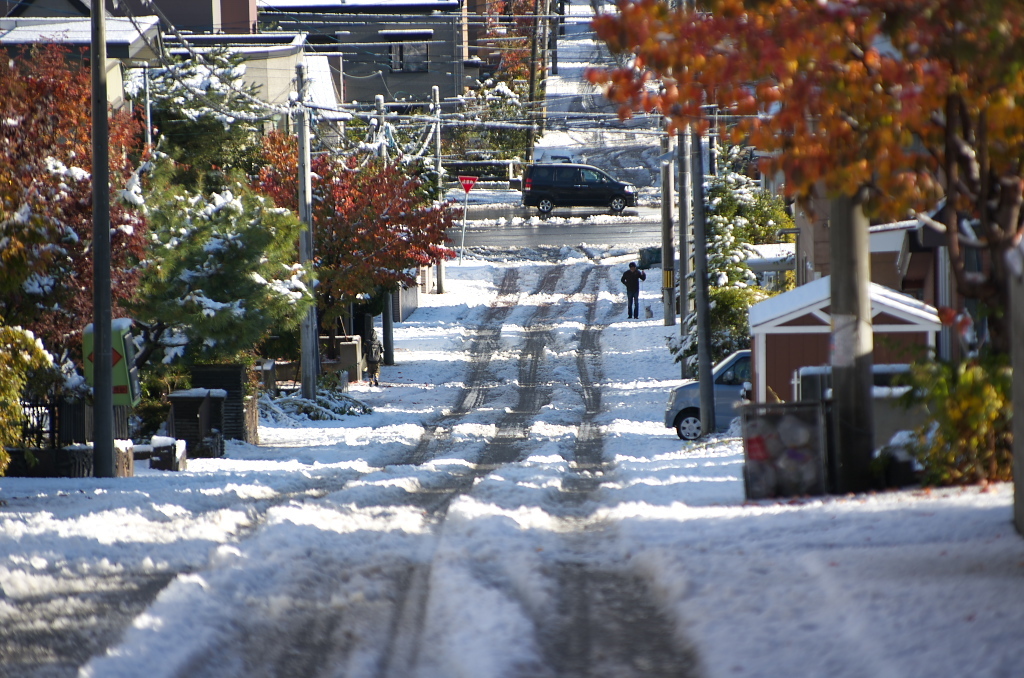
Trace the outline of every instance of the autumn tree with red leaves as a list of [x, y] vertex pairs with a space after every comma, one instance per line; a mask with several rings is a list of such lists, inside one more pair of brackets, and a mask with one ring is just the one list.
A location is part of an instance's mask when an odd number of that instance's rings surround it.
[[[376, 160], [359, 167], [355, 158], [341, 159], [318, 154], [313, 160], [313, 258], [317, 283], [317, 296], [323, 322], [331, 322], [341, 315], [343, 304], [380, 289], [389, 290], [415, 283], [415, 267], [454, 257], [454, 251], [446, 245], [445, 231], [453, 225], [453, 214], [446, 203], [433, 203], [428, 200], [421, 180], [404, 172], [401, 166], [388, 166]], [[295, 138], [272, 132], [264, 138], [264, 165], [253, 185], [255, 189], [273, 198], [277, 205], [297, 210], [297, 146]]]
[[[30, 328], [52, 354], [78, 355], [81, 347], [81, 329], [93, 319], [92, 263], [91, 128], [91, 81], [85, 61], [67, 49], [51, 45], [33, 49], [21, 56], [0, 60], [0, 267], [0, 317], [5, 323]], [[131, 176], [131, 153], [139, 150], [140, 125], [124, 112], [115, 112], [110, 119], [111, 245], [113, 310], [115, 317], [124, 313], [123, 303], [133, 295], [138, 276], [134, 264], [141, 258], [144, 246], [144, 221], [121, 204], [116, 195]]]
[[493, 0], [488, 5], [487, 30], [487, 38], [495, 41], [499, 47], [501, 59], [498, 68], [498, 80], [510, 83], [516, 80], [528, 80], [530, 71], [531, 43], [535, 28], [535, 0]]
[[[959, 293], [986, 305], [993, 350], [1005, 354], [1011, 346], [1007, 277], [1003, 255], [1024, 232], [1022, 205], [1024, 162], [1024, 4], [1021, 0], [861, 0], [854, 2], [803, 0], [709, 0], [694, 11], [687, 2], [674, 9], [656, 0], [619, 3], [619, 14], [598, 16], [593, 27], [615, 53], [636, 55], [631, 67], [591, 75], [609, 86], [609, 96], [630, 109], [658, 110], [667, 115], [674, 130], [692, 122], [705, 127], [703, 104], [740, 117], [730, 131], [733, 138], [766, 151], [765, 172], [783, 171], [788, 195], [807, 199], [821, 183], [831, 196], [849, 196], [867, 188], [865, 207], [870, 216], [899, 219], [933, 210], [945, 197], [944, 226]], [[984, 253], [984, 270], [973, 272], [967, 262], [971, 251]]]

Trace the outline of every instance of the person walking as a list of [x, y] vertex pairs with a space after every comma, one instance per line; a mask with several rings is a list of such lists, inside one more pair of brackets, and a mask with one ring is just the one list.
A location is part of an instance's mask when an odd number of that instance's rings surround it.
[[383, 356], [383, 347], [375, 329], [373, 329], [368, 340], [364, 340], [364, 353], [366, 360], [367, 370], [367, 383], [374, 386], [379, 386], [379, 376], [380, 366]]
[[624, 272], [621, 278], [621, 282], [626, 286], [627, 306], [627, 317], [632, 319], [639, 318], [639, 296], [640, 282], [646, 280], [646, 273], [638, 268], [636, 263], [631, 262], [627, 271]]

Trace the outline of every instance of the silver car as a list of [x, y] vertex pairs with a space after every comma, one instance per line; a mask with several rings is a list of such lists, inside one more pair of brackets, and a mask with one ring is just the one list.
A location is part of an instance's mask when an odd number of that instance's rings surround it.
[[[741, 350], [730, 355], [713, 368], [715, 412], [715, 428], [720, 431], [727, 430], [732, 420], [736, 416], [735, 405], [742, 401], [744, 384], [751, 380], [751, 351]], [[698, 381], [691, 381], [674, 389], [670, 394], [665, 413], [665, 425], [669, 428], [675, 428], [680, 439], [693, 440], [701, 437], [700, 396], [700, 386]]]

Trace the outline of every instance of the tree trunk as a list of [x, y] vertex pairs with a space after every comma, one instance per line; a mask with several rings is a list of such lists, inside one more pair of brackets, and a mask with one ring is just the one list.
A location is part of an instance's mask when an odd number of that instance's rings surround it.
[[863, 492], [871, 488], [870, 462], [872, 458], [874, 431], [872, 394], [873, 334], [870, 295], [870, 273], [869, 226], [859, 196], [837, 198], [832, 201], [830, 221], [831, 279], [833, 431], [839, 476], [836, 485], [839, 492]]

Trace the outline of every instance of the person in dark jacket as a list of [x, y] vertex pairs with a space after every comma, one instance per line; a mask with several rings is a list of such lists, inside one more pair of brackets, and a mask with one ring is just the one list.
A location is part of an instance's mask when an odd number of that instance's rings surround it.
[[646, 280], [646, 275], [644, 271], [638, 269], [637, 264], [631, 262], [627, 271], [624, 272], [621, 278], [621, 282], [626, 286], [627, 306], [627, 318], [639, 318], [639, 296], [640, 282]]
[[366, 359], [367, 373], [367, 381], [369, 385], [379, 386], [379, 378], [380, 364], [383, 358], [383, 347], [375, 329], [371, 331], [369, 340], [364, 340], [364, 354]]

